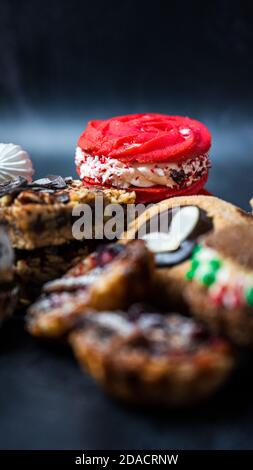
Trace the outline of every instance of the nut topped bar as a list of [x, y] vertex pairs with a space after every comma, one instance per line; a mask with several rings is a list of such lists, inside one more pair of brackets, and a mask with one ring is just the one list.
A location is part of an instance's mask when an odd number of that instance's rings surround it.
[[102, 196], [104, 206], [111, 204], [121, 204], [123, 205], [135, 202], [135, 193], [122, 190], [101, 190], [97, 189], [91, 190], [83, 186], [82, 182], [78, 180], [74, 180], [70, 177], [66, 178], [59, 176], [49, 176], [30, 183], [23, 177], [19, 177], [13, 181], [8, 181], [0, 185], [0, 222], [6, 224], [13, 247], [20, 249], [31, 250], [47, 246], [60, 245], [73, 240], [72, 229], [72, 225], [75, 219], [72, 215], [72, 210], [79, 204], [89, 204], [94, 211], [95, 200], [98, 195]]

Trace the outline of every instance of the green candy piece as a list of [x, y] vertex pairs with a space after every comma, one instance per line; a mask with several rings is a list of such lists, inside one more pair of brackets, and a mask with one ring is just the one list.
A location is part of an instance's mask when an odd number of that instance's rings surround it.
[[202, 282], [205, 286], [209, 286], [215, 282], [215, 273], [211, 271], [203, 275], [201, 280]]
[[247, 303], [251, 306], [253, 306], [253, 287], [249, 288], [246, 292], [246, 299]]
[[218, 259], [215, 258], [211, 260], [210, 263], [211, 268], [215, 270], [215, 271], [219, 269], [220, 268], [222, 263], [220, 263], [222, 262]]
[[198, 245], [197, 243], [193, 249], [192, 253], [192, 257], [194, 257], [198, 252], [202, 250], [202, 249], [201, 245]]
[[191, 269], [185, 274], [185, 276], [187, 280], [191, 280], [193, 279], [195, 274], [195, 270]]
[[197, 259], [193, 259], [191, 263], [191, 269], [194, 271], [199, 267], [200, 263]]

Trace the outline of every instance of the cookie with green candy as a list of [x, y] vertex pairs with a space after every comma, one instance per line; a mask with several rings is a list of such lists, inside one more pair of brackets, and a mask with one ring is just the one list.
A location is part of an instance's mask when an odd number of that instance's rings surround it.
[[[156, 286], [154, 296], [165, 307], [172, 304], [176, 308], [182, 308], [183, 298], [183, 293], [187, 283], [184, 274], [189, 271], [189, 260], [193, 250], [200, 239], [211, 233], [233, 224], [253, 225], [253, 217], [239, 208], [216, 197], [203, 195], [201, 196], [192, 196], [171, 198], [147, 208], [130, 226], [124, 237], [127, 241], [133, 238], [140, 238], [144, 239], [150, 251], [154, 253], [156, 265]], [[211, 283], [213, 273], [205, 275], [205, 282]]]
[[214, 232], [208, 236], [197, 245], [193, 251], [189, 267], [185, 275], [187, 286], [184, 292], [184, 296], [189, 305], [192, 313], [207, 324], [215, 332], [229, 337], [235, 344], [249, 346], [253, 345], [253, 227], [250, 223], [229, 226]]

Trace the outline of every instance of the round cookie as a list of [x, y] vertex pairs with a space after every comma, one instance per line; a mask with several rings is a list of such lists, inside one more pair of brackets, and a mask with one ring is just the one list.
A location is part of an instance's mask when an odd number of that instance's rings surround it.
[[[189, 268], [189, 259], [192, 251], [199, 238], [204, 236], [211, 232], [215, 232], [224, 227], [237, 223], [247, 226], [253, 224], [253, 219], [252, 215], [231, 204], [216, 197], [210, 196], [186, 196], [165, 200], [146, 209], [135, 221], [131, 223], [128, 230], [122, 236], [125, 243], [134, 238], [144, 238], [152, 252], [152, 240], [146, 238], [149, 232], [154, 233], [154, 239], [157, 235], [157, 231], [162, 232], [167, 232], [168, 246], [171, 242], [171, 220], [178, 216], [178, 210], [182, 214], [176, 235], [180, 239], [181, 235], [187, 233], [187, 228], [192, 229], [187, 235], [185, 239], [182, 239], [176, 250], [172, 245], [166, 253], [166, 241], [161, 240], [161, 235], [158, 234], [155, 258], [157, 268], [156, 273], [156, 287], [154, 295], [163, 303], [172, 302], [176, 308], [182, 303], [183, 299], [182, 294], [186, 284], [185, 275]], [[191, 218], [195, 219], [195, 226], [191, 225]], [[196, 218], [196, 210], [200, 214]], [[186, 211], [185, 208], [194, 208]], [[170, 232], [168, 235], [168, 225]]]
[[184, 294], [192, 313], [206, 323], [214, 332], [225, 335], [238, 345], [253, 345], [253, 224], [241, 224], [223, 228], [206, 237], [200, 244], [195, 247], [186, 276], [189, 281]]
[[187, 194], [198, 194], [206, 183], [210, 166], [210, 162], [208, 152], [211, 145], [211, 137], [207, 128], [201, 122], [182, 116], [173, 116], [151, 113], [120, 116], [105, 120], [90, 121], [78, 141], [75, 160], [78, 173], [85, 186], [111, 187], [136, 191], [137, 202], [156, 202], [171, 197]]
[[71, 333], [70, 342], [76, 356], [80, 363], [109, 393], [126, 401], [140, 405], [179, 406], [196, 402], [212, 394], [226, 379], [234, 365], [234, 358], [229, 344], [222, 339], [211, 335], [195, 320], [175, 313], [171, 314], [152, 313], [143, 307], [139, 306], [133, 306], [128, 312], [110, 312], [92, 313], [84, 317], [79, 329]]

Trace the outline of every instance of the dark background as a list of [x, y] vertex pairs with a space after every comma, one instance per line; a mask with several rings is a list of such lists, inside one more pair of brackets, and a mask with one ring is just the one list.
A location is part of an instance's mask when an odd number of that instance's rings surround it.
[[75, 144], [88, 119], [111, 116], [116, 114], [147, 111], [183, 114], [202, 119], [210, 128], [213, 134], [213, 169], [208, 187], [217, 194], [240, 204], [245, 208], [252, 193], [251, 175], [253, 154], [252, 112], [253, 54], [253, 11], [252, 2], [243, 0], [182, 1], [156, 0], [101, 1], [73, 0], [0, 0], [0, 140], [21, 143], [33, 156], [38, 175], [48, 172], [52, 173], [75, 174], [73, 159]]
[[[129, 0], [125, 1], [45, 0], [0, 0], [0, 141], [22, 144], [32, 155], [38, 176], [47, 173], [75, 174], [73, 159], [76, 142], [88, 119], [127, 113], [152, 111], [187, 115], [200, 119], [209, 126], [213, 136], [213, 148], [211, 153], [213, 164], [208, 187], [213, 192], [246, 208], [252, 195], [253, 145], [252, 85], [253, 81], [253, 13], [252, 2], [230, 0], [210, 1]], [[5, 325], [0, 334], [0, 365], [1, 369], [0, 400], [0, 447], [5, 448], [121, 448], [252, 448], [252, 388], [247, 372], [234, 379], [233, 385], [208, 405], [195, 410], [162, 415], [127, 409], [107, 400], [88, 377], [82, 375], [67, 349], [40, 343], [24, 334], [22, 322], [14, 318], [15, 329], [11, 323]]]

